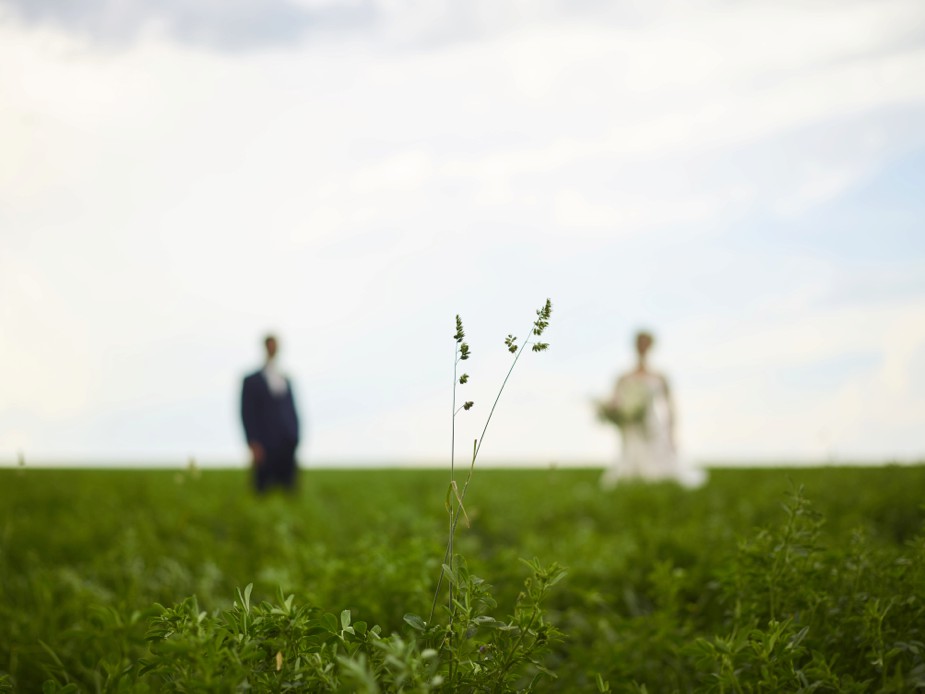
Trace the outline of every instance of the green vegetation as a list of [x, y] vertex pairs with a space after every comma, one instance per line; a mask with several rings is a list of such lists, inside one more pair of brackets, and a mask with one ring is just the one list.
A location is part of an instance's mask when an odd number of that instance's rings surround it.
[[430, 625], [415, 615], [428, 615], [446, 544], [445, 471], [306, 471], [298, 495], [253, 498], [243, 472], [1, 470], [0, 475], [0, 691], [228, 691], [250, 687], [256, 691], [509, 691], [533, 687], [536, 691], [763, 692], [792, 691], [912, 692], [925, 690], [925, 466], [866, 469], [714, 470], [707, 485], [691, 492], [670, 484], [623, 486], [604, 494], [593, 470], [480, 470], [465, 504], [472, 528], [459, 527], [453, 548], [460, 559], [451, 576], [458, 599], [451, 650], [444, 648], [446, 605]]

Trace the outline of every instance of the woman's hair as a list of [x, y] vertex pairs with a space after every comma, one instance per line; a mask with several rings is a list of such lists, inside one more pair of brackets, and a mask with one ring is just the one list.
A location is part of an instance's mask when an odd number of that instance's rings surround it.
[[648, 350], [654, 343], [654, 337], [652, 333], [646, 330], [639, 330], [636, 334], [635, 339], [635, 343], [637, 350], [642, 351]]

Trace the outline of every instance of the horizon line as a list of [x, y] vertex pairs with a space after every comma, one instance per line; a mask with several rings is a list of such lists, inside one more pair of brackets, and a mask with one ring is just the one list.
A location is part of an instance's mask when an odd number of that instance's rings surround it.
[[[247, 470], [251, 467], [246, 463], [212, 459], [201, 460], [191, 456], [184, 461], [166, 458], [129, 460], [125, 459], [49, 459], [27, 460], [0, 459], [0, 469], [18, 470], [35, 469], [53, 470], [57, 469], [166, 470], [206, 469], [215, 470]], [[708, 469], [838, 467], [872, 467], [925, 465], [925, 457], [898, 457], [888, 456], [881, 458], [858, 457], [825, 459], [776, 456], [736, 458], [727, 457], [707, 458], [690, 463], [690, 467]], [[430, 459], [341, 459], [335, 458], [299, 464], [300, 471], [351, 469], [400, 469], [445, 470], [449, 468], [448, 464]], [[581, 469], [604, 469], [611, 464], [609, 460], [570, 459], [550, 460], [499, 459], [480, 460], [475, 467], [501, 469], [554, 469], [558, 468]]]

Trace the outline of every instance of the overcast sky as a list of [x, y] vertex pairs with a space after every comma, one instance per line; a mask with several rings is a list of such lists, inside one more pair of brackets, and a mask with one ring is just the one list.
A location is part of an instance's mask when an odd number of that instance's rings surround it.
[[617, 435], [596, 422], [590, 405], [631, 362], [631, 333], [642, 325], [658, 335], [653, 362], [670, 376], [678, 400], [681, 445], [694, 461], [923, 459], [925, 450], [925, 6], [920, 0], [655, 0], [648, 2], [469, 0], [130, 0], [0, 0], [0, 460], [146, 462], [200, 460], [243, 465], [245, 452], [237, 414], [240, 378], [260, 365], [262, 333], [275, 330], [308, 428], [303, 463], [443, 461], [449, 452], [454, 316], [461, 313], [473, 352], [464, 396], [478, 403], [459, 420], [461, 441], [477, 435], [508, 362], [503, 337], [524, 334], [545, 298], [554, 300], [549, 353], [525, 355], [511, 379], [481, 453], [487, 460], [606, 463], [617, 451]]

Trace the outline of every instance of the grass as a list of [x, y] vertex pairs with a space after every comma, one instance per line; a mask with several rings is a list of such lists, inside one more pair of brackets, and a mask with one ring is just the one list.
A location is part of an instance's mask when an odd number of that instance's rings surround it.
[[[636, 691], [919, 691], [925, 689], [925, 506], [925, 466], [917, 467], [713, 470], [707, 486], [690, 492], [671, 484], [627, 485], [605, 494], [597, 488], [598, 470], [480, 470], [465, 506], [473, 527], [458, 530], [454, 549], [463, 560], [455, 577], [465, 612], [461, 612], [457, 690]], [[199, 476], [172, 471], [0, 470], [0, 686], [20, 691], [67, 689], [82, 691], [229, 691], [247, 684], [260, 690], [429, 691], [448, 688], [442, 664], [427, 650], [437, 636], [406, 616], [428, 614], [446, 543], [445, 472], [437, 470], [308, 470], [296, 496], [258, 499], [250, 495], [245, 472], [204, 470]], [[514, 657], [530, 638], [537, 642], [532, 660]], [[565, 577], [548, 568], [556, 562], [568, 571]]]

